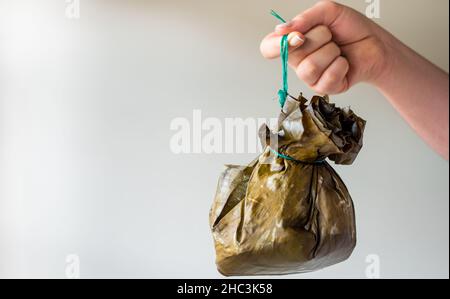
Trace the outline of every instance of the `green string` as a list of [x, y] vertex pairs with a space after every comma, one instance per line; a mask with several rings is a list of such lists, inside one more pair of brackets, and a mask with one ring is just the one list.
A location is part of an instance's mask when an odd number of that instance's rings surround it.
[[271, 148], [269, 148], [271, 152], [279, 157], [289, 161], [291, 161], [303, 164], [316, 165], [320, 165], [324, 164], [326, 160], [324, 159], [316, 161], [309, 162], [298, 160], [286, 155], [284, 155], [276, 151]]
[[[282, 64], [282, 69], [283, 87], [278, 91], [279, 101], [282, 108], [284, 107], [288, 94], [288, 53], [289, 48], [288, 39], [288, 35], [284, 35], [281, 40], [280, 49], [280, 53]], [[279, 157], [289, 161], [298, 162], [298, 163], [316, 165], [320, 165], [325, 163], [325, 159], [317, 161], [310, 162], [300, 161], [286, 155], [284, 155], [273, 149], [269, 148], [271, 152]], [[275, 17], [283, 23], [287, 22], [279, 15], [275, 11], [271, 10], [271, 15]]]
[[[279, 102], [282, 108], [284, 107], [288, 93], [288, 52], [289, 48], [288, 39], [288, 35], [284, 35], [281, 40], [280, 49], [280, 55], [282, 63], [282, 80], [283, 78], [282, 89], [278, 90]], [[287, 22], [278, 14], [275, 11], [271, 10], [271, 15], [275, 17], [283, 23]]]

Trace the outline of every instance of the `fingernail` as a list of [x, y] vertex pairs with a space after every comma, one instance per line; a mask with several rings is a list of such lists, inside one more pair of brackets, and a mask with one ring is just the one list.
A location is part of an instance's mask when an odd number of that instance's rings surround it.
[[304, 39], [303, 39], [298, 35], [294, 36], [289, 42], [290, 46], [297, 46], [304, 42]]

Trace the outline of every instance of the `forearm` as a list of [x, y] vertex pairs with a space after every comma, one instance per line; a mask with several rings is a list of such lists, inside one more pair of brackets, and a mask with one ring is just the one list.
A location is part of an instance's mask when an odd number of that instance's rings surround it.
[[386, 33], [386, 41], [388, 57], [384, 72], [374, 83], [416, 132], [432, 147], [441, 155], [448, 160], [449, 156], [449, 79], [448, 74], [412, 50], [388, 33]]

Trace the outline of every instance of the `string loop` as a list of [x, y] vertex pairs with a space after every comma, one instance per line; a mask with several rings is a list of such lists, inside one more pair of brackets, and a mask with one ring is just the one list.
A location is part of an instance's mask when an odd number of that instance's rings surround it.
[[[279, 102], [281, 107], [283, 108], [285, 104], [288, 94], [288, 56], [289, 50], [288, 35], [284, 35], [281, 39], [280, 48], [280, 55], [282, 63], [282, 87], [283, 88], [278, 91]], [[278, 14], [275, 11], [271, 10], [271, 15], [273, 16], [283, 23], [287, 22]]]
[[[283, 108], [285, 104], [288, 94], [288, 56], [289, 50], [288, 35], [284, 35], [281, 39], [280, 50], [280, 55], [282, 63], [282, 88], [278, 92], [280, 106]], [[325, 160], [326, 159], [312, 162], [308, 162], [297, 160], [293, 158], [282, 154], [277, 151], [270, 148], [271, 152], [283, 159], [300, 163], [306, 164], [319, 165], [325, 163]], [[271, 15], [273, 16], [283, 23], [287, 22], [278, 14], [275, 11], [271, 10]]]

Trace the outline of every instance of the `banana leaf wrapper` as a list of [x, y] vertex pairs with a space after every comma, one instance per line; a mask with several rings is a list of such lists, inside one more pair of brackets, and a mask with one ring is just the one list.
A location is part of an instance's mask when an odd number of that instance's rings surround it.
[[[341, 178], [325, 160], [333, 161], [337, 164], [348, 165], [353, 163], [362, 147], [363, 135], [366, 122], [349, 109], [342, 109], [330, 104], [327, 97], [314, 96], [308, 105], [307, 100], [300, 95], [299, 99], [288, 98], [279, 118], [276, 132], [271, 132], [265, 124], [260, 130], [260, 138], [265, 150], [256, 160], [246, 166], [228, 165], [219, 180], [217, 191], [210, 214], [210, 224], [215, 245], [217, 267], [219, 272], [226, 276], [278, 275], [309, 272], [321, 269], [346, 260], [351, 254], [356, 244], [356, 230], [354, 206], [350, 194]], [[270, 141], [278, 140], [277, 148], [273, 148]]]

